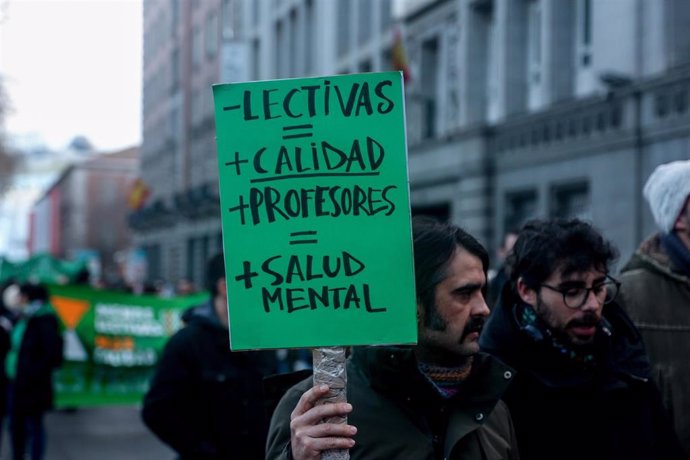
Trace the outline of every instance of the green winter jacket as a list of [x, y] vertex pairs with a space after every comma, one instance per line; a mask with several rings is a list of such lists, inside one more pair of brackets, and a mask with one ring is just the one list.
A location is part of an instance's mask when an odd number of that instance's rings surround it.
[[[448, 400], [442, 398], [429, 381], [418, 370], [412, 347], [357, 347], [347, 363], [347, 400], [354, 406], [347, 422], [358, 428], [355, 445], [350, 451], [351, 460], [432, 460], [437, 459], [460, 460], [481, 460], [519, 459], [511, 418], [505, 404], [499, 399], [512, 380], [513, 370], [494, 358], [482, 352], [475, 357], [472, 372], [458, 395]], [[272, 417], [267, 444], [267, 459], [290, 459], [290, 415], [302, 394], [313, 385], [310, 377], [288, 390], [278, 405]]]
[[653, 375], [662, 393], [665, 405], [669, 411], [686, 455], [690, 455], [690, 278], [673, 270], [671, 261], [664, 247], [660, 241], [658, 234], [643, 242], [631, 259], [622, 270], [620, 279], [622, 284], [619, 300], [641, 332], [653, 369]]

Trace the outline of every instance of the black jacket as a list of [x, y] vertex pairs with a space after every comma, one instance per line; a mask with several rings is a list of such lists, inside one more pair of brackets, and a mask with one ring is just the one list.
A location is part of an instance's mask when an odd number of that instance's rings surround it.
[[53, 314], [40, 311], [29, 318], [22, 340], [18, 355], [16, 375], [13, 384], [12, 400], [9, 404], [13, 412], [21, 414], [37, 414], [53, 408], [54, 400], [54, 393], [52, 381], [53, 371], [62, 364], [63, 341], [60, 332], [57, 317]]
[[272, 352], [247, 352], [235, 353], [230, 351], [228, 330], [204, 311], [213, 308], [208, 304], [190, 317], [189, 324], [174, 335], [166, 345], [143, 405], [142, 416], [145, 423], [159, 438], [176, 450], [182, 459], [238, 459], [245, 460], [262, 459], [268, 422], [264, 408], [262, 382], [265, 374], [273, 372]]
[[[443, 399], [432, 385], [419, 371], [412, 347], [355, 347], [352, 356], [347, 363], [347, 399], [353, 406], [353, 411], [348, 417], [348, 422], [356, 426], [358, 431], [354, 438], [357, 444], [349, 451], [352, 460], [429, 460], [440, 458], [451, 460], [515, 460], [519, 458], [511, 419], [504, 403], [499, 399], [509, 384], [513, 374], [511, 369], [491, 356], [481, 353], [475, 356], [472, 372], [458, 394], [450, 399]], [[313, 385], [311, 378], [291, 388], [281, 400], [272, 418], [266, 458], [270, 460], [290, 459], [290, 415], [302, 394]]]
[[622, 309], [615, 303], [605, 305], [603, 314], [610, 324], [613, 333], [609, 336], [600, 331], [597, 337], [596, 356], [599, 364], [593, 369], [583, 367], [563, 355], [536, 335], [520, 328], [513, 312], [516, 301], [507, 285], [480, 337], [480, 344], [484, 350], [497, 356], [517, 370], [516, 378], [504, 397], [513, 418], [521, 457], [530, 460], [554, 459], [565, 460], [667, 460], [683, 458], [680, 453], [678, 443], [662, 405], [657, 387], [650, 378], [650, 367], [639, 333]]

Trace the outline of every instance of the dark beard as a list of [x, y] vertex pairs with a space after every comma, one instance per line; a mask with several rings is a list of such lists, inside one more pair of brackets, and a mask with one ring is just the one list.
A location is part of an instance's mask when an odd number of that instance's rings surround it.
[[594, 342], [586, 344], [574, 342], [571, 336], [566, 333], [565, 329], [575, 326], [598, 326], [600, 324], [600, 320], [597, 315], [591, 312], [588, 312], [581, 318], [570, 321], [566, 326], [564, 330], [557, 330], [551, 327], [541, 316], [543, 311], [548, 311], [548, 307], [545, 305], [540, 296], [537, 296], [537, 307], [535, 310], [540, 318], [540, 320], [555, 340], [563, 344], [567, 344], [575, 349], [582, 350], [587, 350], [592, 348]]

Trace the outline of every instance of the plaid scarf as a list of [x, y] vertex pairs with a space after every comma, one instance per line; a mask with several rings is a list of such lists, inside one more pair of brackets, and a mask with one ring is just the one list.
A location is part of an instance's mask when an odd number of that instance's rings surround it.
[[419, 363], [418, 367], [421, 373], [428, 379], [443, 398], [448, 399], [453, 397], [459, 392], [462, 382], [466, 380], [471, 371], [473, 359], [471, 356], [465, 365], [458, 367], [445, 367], [432, 365], [424, 363]]

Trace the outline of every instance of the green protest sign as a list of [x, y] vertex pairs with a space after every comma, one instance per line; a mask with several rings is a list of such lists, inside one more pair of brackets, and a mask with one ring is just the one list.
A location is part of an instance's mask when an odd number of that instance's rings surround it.
[[223, 237], [229, 309], [231, 346], [232, 350], [404, 343], [416, 343], [416, 317], [402, 80], [400, 72], [390, 72], [217, 85], [213, 86], [217, 137]]
[[50, 302], [61, 323], [64, 342], [64, 364], [57, 373], [55, 381], [58, 407], [132, 403], [140, 403], [159, 357], [169, 337], [182, 326], [180, 316], [184, 309], [201, 302], [207, 294], [167, 299], [149, 295], [135, 295], [114, 291], [96, 290], [86, 286], [57, 286], [50, 286]]

